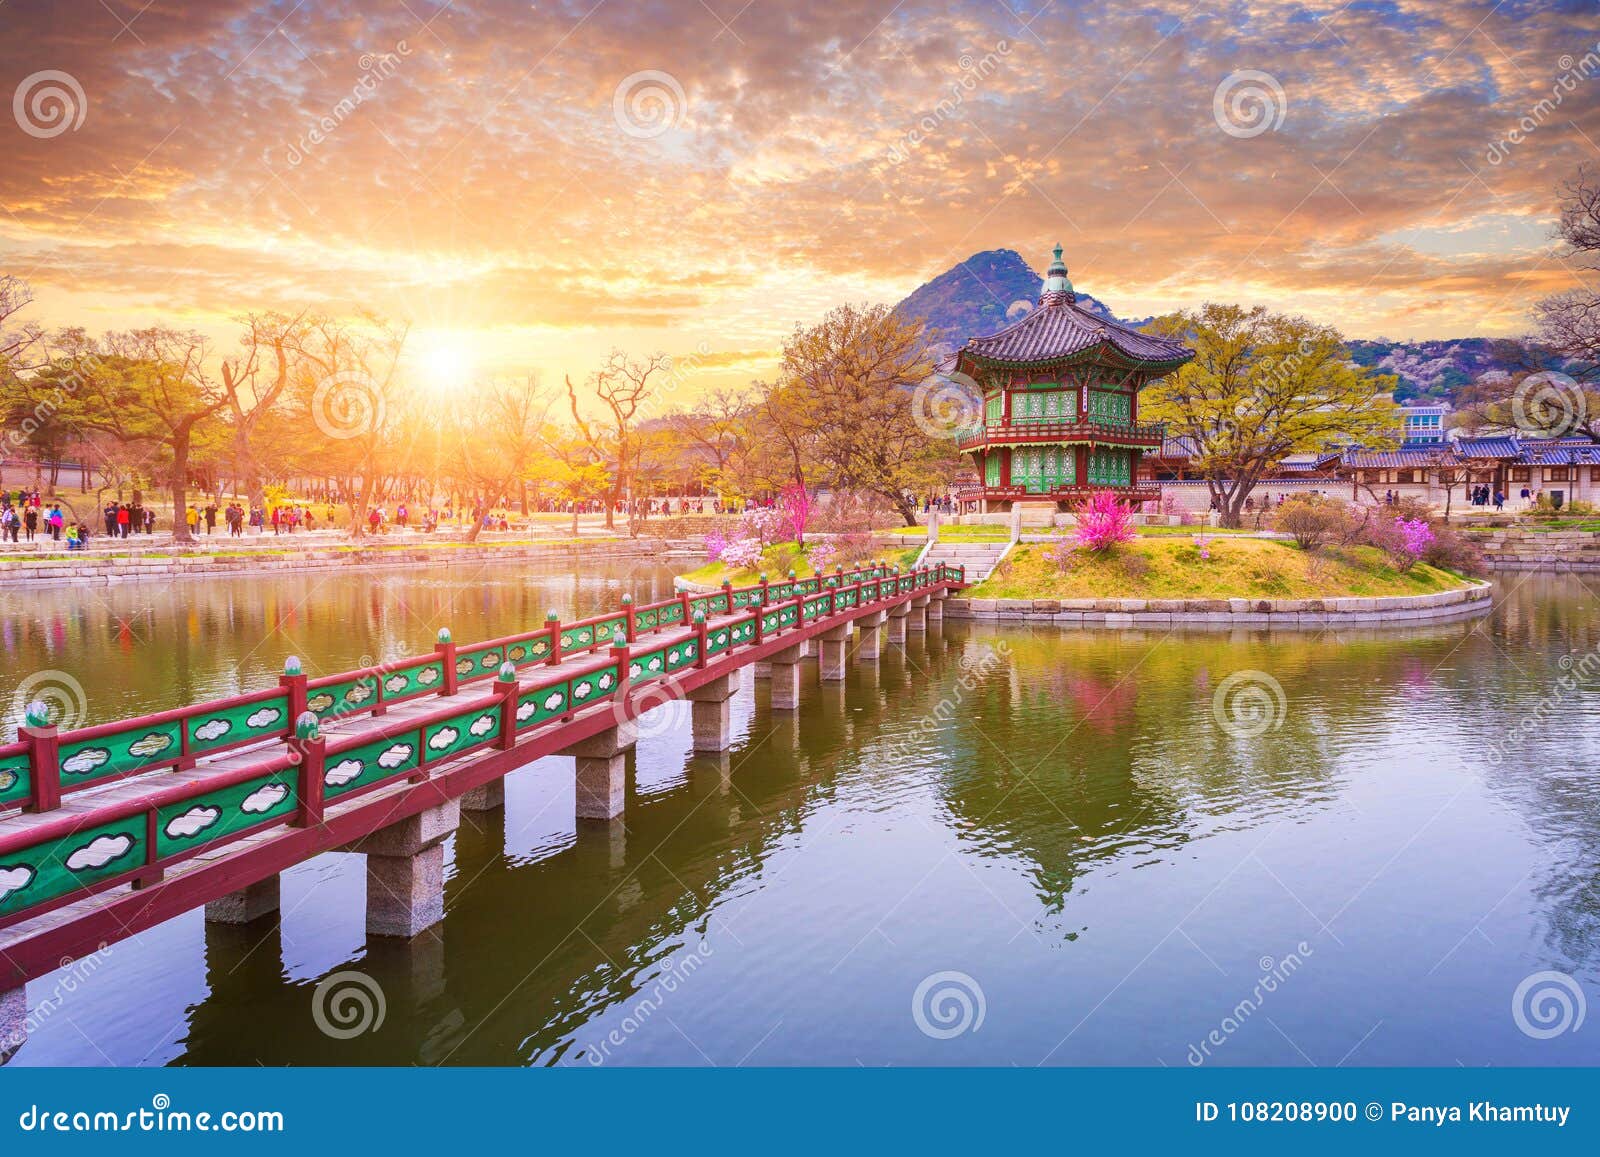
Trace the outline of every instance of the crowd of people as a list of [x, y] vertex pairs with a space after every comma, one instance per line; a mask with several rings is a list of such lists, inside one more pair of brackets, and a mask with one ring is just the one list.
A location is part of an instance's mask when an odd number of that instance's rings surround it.
[[12, 542], [31, 541], [47, 536], [53, 541], [66, 541], [68, 549], [78, 549], [88, 537], [88, 528], [65, 512], [59, 502], [43, 500], [38, 489], [0, 492], [0, 540]]

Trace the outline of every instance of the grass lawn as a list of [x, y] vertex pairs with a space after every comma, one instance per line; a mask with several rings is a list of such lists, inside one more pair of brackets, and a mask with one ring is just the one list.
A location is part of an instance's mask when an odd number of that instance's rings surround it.
[[[771, 581], [780, 581], [792, 567], [797, 578], [811, 578], [816, 572], [807, 555], [799, 551], [794, 541], [770, 546], [764, 551], [761, 567], [731, 571], [720, 561], [707, 564], [679, 576], [687, 581], [697, 584], [711, 586], [719, 585], [726, 580], [737, 586], [749, 585], [758, 581], [763, 570]], [[908, 566], [915, 560], [921, 549], [920, 544], [916, 547], [900, 550], [886, 550], [881, 559], [890, 565]]]
[[[1010, 531], [1004, 526], [976, 525], [955, 525], [941, 524], [939, 530], [940, 539], [946, 541], [1008, 541]], [[898, 527], [888, 532], [900, 536], [922, 540], [926, 538], [926, 526]]]
[[1020, 545], [988, 579], [966, 592], [972, 598], [1284, 598], [1357, 597], [1422, 594], [1467, 586], [1467, 580], [1420, 562], [1404, 575], [1395, 570], [1383, 553], [1372, 547], [1327, 548], [1309, 555], [1288, 542], [1250, 538], [1235, 538], [1211, 542], [1206, 560], [1192, 541], [1150, 538], [1124, 544], [1104, 554], [1084, 554], [1065, 572], [1048, 559], [1049, 545]]

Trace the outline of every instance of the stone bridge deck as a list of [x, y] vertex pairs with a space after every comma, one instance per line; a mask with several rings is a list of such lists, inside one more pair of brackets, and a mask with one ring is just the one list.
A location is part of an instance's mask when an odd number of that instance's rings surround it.
[[962, 569], [940, 564], [904, 573], [884, 567], [691, 595], [564, 624], [553, 616], [534, 631], [460, 647], [443, 631], [433, 654], [309, 680], [292, 658], [277, 687], [131, 720], [60, 732], [33, 709], [14, 743], [0, 746], [0, 1060], [10, 1056], [25, 1039], [26, 982], [94, 950], [204, 904], [208, 921], [241, 924], [277, 913], [280, 872], [321, 852], [340, 849], [366, 854], [368, 936], [412, 937], [443, 919], [443, 842], [457, 827], [460, 811], [501, 807], [504, 775], [542, 757], [559, 753], [575, 758], [577, 817], [608, 822], [623, 812], [626, 755], [638, 715], [677, 699], [691, 702], [694, 749], [723, 751], [731, 741], [729, 701], [744, 667], [771, 680], [774, 711], [799, 706], [801, 657], [815, 639], [822, 680], [844, 679], [850, 630], [861, 632], [854, 658], [875, 661], [883, 628], [894, 643], [942, 613], [942, 599], [966, 584]]

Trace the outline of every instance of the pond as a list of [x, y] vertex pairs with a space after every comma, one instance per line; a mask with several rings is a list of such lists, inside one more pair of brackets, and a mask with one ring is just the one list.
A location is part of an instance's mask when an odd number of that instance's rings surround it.
[[[571, 760], [550, 757], [509, 777], [505, 812], [466, 816], [448, 847], [445, 922], [411, 945], [365, 941], [362, 858], [333, 852], [285, 873], [281, 925], [221, 929], [190, 913], [29, 985], [33, 1037], [12, 1064], [943, 1065], [1515, 1065], [1600, 1063], [1600, 1036], [1561, 1029], [1561, 997], [1600, 984], [1600, 718], [1597, 598], [1581, 578], [1515, 574], [1502, 580], [1491, 616], [1432, 627], [1292, 634], [1074, 631], [952, 623], [822, 686], [810, 660], [801, 711], [772, 713], [765, 683], [748, 680], [733, 701], [737, 741], [726, 758], [690, 756], [688, 714], [677, 704], [645, 718], [621, 823], [575, 822]], [[667, 593], [671, 571], [651, 562], [567, 574], [503, 568], [403, 570], [7, 593], [0, 622], [3, 701], [36, 674], [81, 691], [88, 723], [266, 684], [291, 652], [314, 674], [424, 650], [443, 624], [462, 642], [526, 627], [553, 607], [567, 617]], [[329, 1009], [355, 1016], [363, 1000], [373, 1011], [353, 1036]]]

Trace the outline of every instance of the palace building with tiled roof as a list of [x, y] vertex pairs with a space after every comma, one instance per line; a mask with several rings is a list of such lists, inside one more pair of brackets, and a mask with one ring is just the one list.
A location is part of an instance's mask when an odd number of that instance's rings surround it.
[[1159, 499], [1159, 489], [1140, 478], [1141, 455], [1161, 449], [1162, 426], [1139, 421], [1139, 391], [1145, 384], [1179, 368], [1195, 356], [1183, 343], [1141, 332], [1080, 308], [1058, 245], [1042, 286], [1038, 307], [1014, 324], [989, 336], [972, 338], [956, 352], [948, 368], [975, 381], [983, 397], [983, 421], [958, 435], [959, 449], [972, 456], [980, 481], [975, 494], [984, 512], [1006, 511], [1019, 502], [1050, 502], [1063, 511], [1095, 491], [1108, 490], [1134, 505]]

